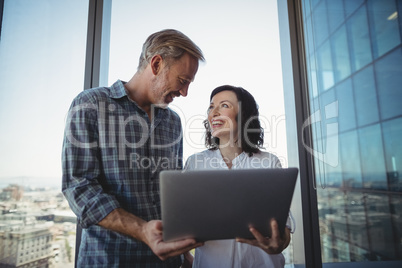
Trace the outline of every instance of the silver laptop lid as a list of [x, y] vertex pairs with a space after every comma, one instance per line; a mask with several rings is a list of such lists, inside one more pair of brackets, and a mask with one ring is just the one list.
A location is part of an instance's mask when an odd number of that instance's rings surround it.
[[194, 238], [200, 241], [223, 239], [230, 239], [238, 237], [253, 238], [248, 226], [252, 225], [264, 235], [269, 236], [271, 232], [270, 227], [270, 218], [276, 218], [279, 228], [282, 233], [285, 227], [293, 194], [298, 172], [298, 168], [285, 168], [283, 169], [254, 169], [232, 170], [193, 170], [183, 171], [173, 170], [161, 171], [160, 179], [161, 203], [164, 241], [171, 241], [186, 238]]

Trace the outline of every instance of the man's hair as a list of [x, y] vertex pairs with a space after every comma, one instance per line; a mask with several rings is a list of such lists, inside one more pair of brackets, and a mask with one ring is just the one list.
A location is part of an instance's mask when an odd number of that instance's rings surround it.
[[[241, 87], [236, 87], [228, 85], [224, 85], [216, 88], [211, 92], [210, 101], [217, 94], [223, 91], [231, 91], [235, 93], [240, 106], [238, 110], [242, 112], [235, 117], [240, 127], [240, 131], [239, 136], [241, 149], [250, 156], [260, 151], [260, 148], [263, 148], [264, 138], [264, 131], [260, 124], [258, 106], [253, 96], [248, 91]], [[204, 122], [204, 126], [206, 130], [205, 139], [205, 144], [208, 149], [215, 150], [219, 148], [219, 138], [214, 137], [211, 135], [211, 131], [208, 120], [207, 118]]]
[[192, 40], [185, 35], [179, 31], [172, 29], [166, 29], [161, 31], [154, 33], [148, 37], [143, 45], [142, 50], [139, 61], [138, 70], [139, 71], [143, 70], [148, 64], [153, 56], [160, 55], [168, 64], [181, 58], [185, 52], [189, 53], [192, 56], [201, 61], [206, 61], [201, 50]]

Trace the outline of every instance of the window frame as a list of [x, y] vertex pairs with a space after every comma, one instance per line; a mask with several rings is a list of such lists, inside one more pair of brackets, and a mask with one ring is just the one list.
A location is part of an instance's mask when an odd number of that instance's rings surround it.
[[0, 40], [1, 42], [2, 26], [3, 17], [4, 9], [4, 0], [0, 0]]
[[[314, 161], [311, 155], [308, 154], [303, 145], [304, 144], [311, 147], [312, 141], [312, 137], [311, 128], [307, 127], [303, 129], [303, 123], [308, 118], [309, 114], [307, 86], [307, 76], [306, 59], [304, 53], [304, 36], [302, 20], [302, 10], [301, 1], [295, 0], [287, 0], [287, 2], [278, 0], [279, 20], [281, 47], [282, 67], [285, 101], [286, 122], [288, 149], [288, 160], [289, 166], [295, 166], [299, 167], [299, 184], [295, 191], [294, 199], [300, 195], [301, 203], [300, 207], [296, 208], [301, 210], [302, 227], [297, 230], [302, 233], [297, 236], [293, 236], [294, 267], [322, 267], [317, 202], [317, 197], [314, 187]], [[298, 227], [301, 225], [297, 222]]]

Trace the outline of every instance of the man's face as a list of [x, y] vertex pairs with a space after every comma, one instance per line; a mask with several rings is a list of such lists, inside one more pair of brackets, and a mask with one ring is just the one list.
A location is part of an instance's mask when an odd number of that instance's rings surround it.
[[190, 84], [194, 79], [196, 73], [198, 69], [198, 59], [191, 56], [187, 53], [183, 53], [185, 54], [178, 60], [174, 62], [169, 66], [164, 65], [160, 72], [158, 73], [154, 79], [151, 91], [151, 96], [152, 103], [162, 108], [166, 108], [169, 104], [176, 97], [183, 96], [183, 97], [187, 96], [188, 89]]

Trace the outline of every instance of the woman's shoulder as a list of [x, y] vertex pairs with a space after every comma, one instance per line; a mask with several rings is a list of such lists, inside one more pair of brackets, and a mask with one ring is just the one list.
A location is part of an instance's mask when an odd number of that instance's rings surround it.
[[274, 158], [279, 158], [276, 155], [269, 152], [264, 151], [260, 151], [256, 153], [254, 153], [252, 157], [261, 158], [269, 158], [267, 157]]
[[260, 151], [256, 153], [255, 153], [250, 157], [249, 157], [251, 161], [261, 163], [261, 166], [267, 168], [279, 168], [281, 167], [281, 163], [279, 159], [276, 155], [269, 152], [264, 151]]
[[218, 150], [205, 150], [194, 154], [189, 157], [189, 159], [192, 158], [192, 159], [197, 158], [207, 158], [215, 156]]
[[198, 167], [201, 163], [203, 167], [207, 161], [208, 162], [212, 159], [217, 157], [217, 152], [219, 152], [219, 150], [205, 150], [203, 151], [198, 153], [192, 154], [194, 155], [189, 156], [186, 162], [185, 169], [200, 169], [202, 168]]

